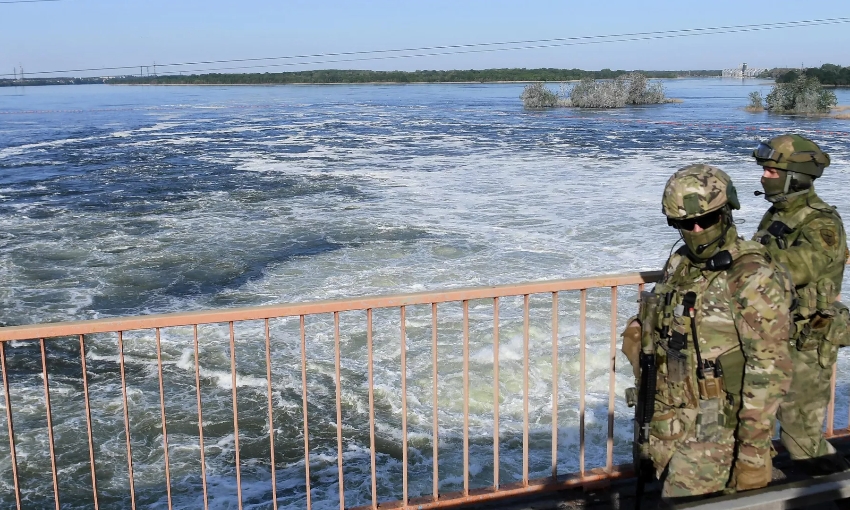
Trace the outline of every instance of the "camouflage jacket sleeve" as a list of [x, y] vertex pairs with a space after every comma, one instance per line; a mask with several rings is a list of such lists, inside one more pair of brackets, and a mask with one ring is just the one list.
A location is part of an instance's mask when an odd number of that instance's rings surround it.
[[791, 319], [789, 309], [791, 287], [784, 271], [776, 269], [761, 255], [745, 255], [736, 261], [730, 272], [730, 289], [735, 311], [735, 321], [746, 362], [744, 372], [742, 395], [742, 404], [736, 436], [738, 440], [738, 459], [756, 466], [763, 465], [773, 434], [774, 420], [781, 398], [789, 389], [792, 369], [788, 339]]
[[793, 245], [783, 250], [773, 245], [768, 248], [772, 257], [788, 269], [795, 286], [802, 286], [818, 280], [824, 274], [835, 264], [844, 264], [846, 255], [846, 241], [843, 227], [837, 219], [831, 216], [820, 216], [804, 225], [800, 234]]

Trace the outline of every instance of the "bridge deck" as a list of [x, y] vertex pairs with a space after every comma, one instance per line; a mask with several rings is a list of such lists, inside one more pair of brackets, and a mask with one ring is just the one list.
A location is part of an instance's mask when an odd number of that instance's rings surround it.
[[[674, 507], [683, 510], [763, 510], [800, 509], [819, 510], [850, 509], [850, 471], [826, 476], [812, 477], [795, 469], [786, 453], [780, 453], [774, 460], [774, 481], [765, 489], [711, 498]], [[470, 506], [464, 508], [478, 510], [493, 510], [497, 508], [503, 510], [629, 510], [634, 508], [635, 480], [630, 478], [599, 485], [562, 491], [542, 496], [519, 498], [512, 501]], [[660, 506], [660, 484], [656, 482], [647, 486], [647, 494], [641, 506], [643, 510], [654, 510]], [[846, 456], [850, 456], [850, 438], [841, 438], [830, 441]]]

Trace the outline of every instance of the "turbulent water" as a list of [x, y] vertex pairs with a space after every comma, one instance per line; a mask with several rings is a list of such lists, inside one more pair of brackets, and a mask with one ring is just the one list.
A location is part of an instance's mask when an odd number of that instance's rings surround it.
[[[718, 165], [733, 177], [742, 199], [740, 233], [750, 236], [767, 203], [751, 195], [761, 175], [749, 155], [756, 142], [789, 130], [810, 136], [831, 154], [833, 163], [816, 185], [821, 196], [847, 214], [850, 200], [844, 191], [850, 171], [850, 121], [773, 116], [743, 112], [750, 90], [768, 91], [768, 82], [703, 79], [665, 81], [668, 94], [683, 103], [600, 111], [524, 111], [519, 98], [522, 84], [233, 87], [144, 87], [82, 86], [0, 89], [0, 318], [7, 325], [291, 302], [658, 269], [678, 237], [660, 214], [660, 195], [667, 178], [676, 168], [699, 161]], [[143, 507], [166, 508], [155, 335], [147, 330], [124, 335], [136, 499]], [[173, 327], [162, 334], [173, 501], [182, 508], [203, 505], [191, 328]], [[206, 465], [211, 508], [235, 508], [235, 459], [227, 326], [204, 326], [199, 329]], [[243, 500], [248, 508], [270, 508], [271, 493], [263, 323], [238, 326], [236, 348]], [[89, 508], [92, 496], [77, 340], [47, 341], [62, 508]], [[286, 508], [304, 507], [305, 493], [298, 320], [271, 322], [274, 421], [279, 505]], [[89, 338], [87, 355], [101, 507], [124, 508], [130, 500], [116, 339], [112, 335]], [[53, 505], [39, 345], [20, 341], [6, 347], [22, 491], [30, 508]], [[307, 320], [312, 502], [319, 507], [338, 507], [333, 332], [329, 316]], [[343, 416], [346, 505], [369, 503], [371, 495], [364, 314], [343, 314]], [[378, 494], [381, 500], [401, 499], [400, 346], [397, 309], [375, 312]], [[411, 495], [431, 494], [431, 386], [430, 307], [412, 307], [406, 314]], [[440, 492], [462, 489], [463, 417], [459, 304], [440, 307]], [[516, 481], [522, 474], [522, 300], [505, 299], [501, 309], [500, 380], [501, 482]], [[472, 302], [471, 486], [492, 485], [492, 304]], [[548, 476], [551, 462], [551, 301], [532, 297], [531, 477]], [[604, 465], [608, 394], [609, 290], [588, 292], [588, 467]], [[578, 470], [578, 296], [561, 295], [559, 331], [559, 471]], [[629, 461], [631, 432], [622, 394], [630, 379], [625, 372], [617, 375], [615, 462]], [[6, 418], [0, 430], [0, 507], [15, 504]], [[847, 425], [850, 361], [841, 353], [837, 426]], [[620, 324], [634, 311], [634, 289], [620, 290]], [[838, 90], [839, 102], [850, 103], [850, 91]]]

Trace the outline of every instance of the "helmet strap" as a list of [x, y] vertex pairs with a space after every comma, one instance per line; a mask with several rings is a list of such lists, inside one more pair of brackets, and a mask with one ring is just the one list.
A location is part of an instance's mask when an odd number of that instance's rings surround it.
[[778, 193], [773, 195], [768, 196], [768, 200], [772, 203], [779, 203], [786, 202], [795, 197], [801, 195], [808, 193], [809, 188], [802, 189], [789, 193], [792, 182], [797, 179], [798, 173], [791, 171], [786, 171], [786, 174], [784, 186], [782, 193]]

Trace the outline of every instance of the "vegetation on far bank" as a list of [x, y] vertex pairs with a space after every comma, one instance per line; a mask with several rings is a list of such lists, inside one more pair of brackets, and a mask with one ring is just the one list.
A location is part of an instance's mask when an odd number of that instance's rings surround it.
[[850, 67], [844, 67], [832, 64], [825, 64], [818, 68], [808, 68], [802, 71], [798, 70], [789, 70], [776, 76], [776, 83], [790, 83], [794, 82], [801, 76], [817, 79], [822, 85], [829, 87], [850, 87]]
[[[554, 82], [577, 81], [585, 78], [600, 79], [613, 79], [629, 73], [629, 71], [604, 69], [599, 71], [588, 71], [577, 69], [564, 69], [544, 68], [536, 69], [514, 68], [509, 69], [461, 70], [424, 70], [409, 72], [397, 71], [343, 70], [318, 70], [274, 73], [204, 74], [148, 76], [128, 76], [78, 79], [72, 78], [53, 78], [16, 80], [0, 78], [0, 86], [41, 85], [51, 85], [85, 83], [174, 85], [251, 85], [284, 84], [393, 83], [486, 82], [514, 81], [523, 82]], [[721, 70], [697, 70], [693, 71], [640, 71], [645, 75], [652, 78], [701, 77], [716, 77], [721, 75]]]
[[34, 86], [57, 85], [71, 85], [94, 84], [99, 84], [106, 83], [106, 79], [98, 77], [92, 78], [67, 78], [26, 78], [22, 80], [10, 79], [0, 79], [0, 87], [21, 86]]
[[[453, 70], [444, 71], [434, 70], [423, 70], [410, 72], [398, 71], [342, 70], [326, 70], [272, 73], [234, 74], [211, 74], [184, 76], [175, 75], [155, 77], [128, 77], [110, 80], [109, 83], [150, 84], [298, 84], [305, 83], [313, 84], [332, 83], [427, 83], [450, 82], [472, 82], [529, 81], [558, 82], [579, 80], [585, 78], [603, 79], [614, 78], [628, 73], [627, 71], [605, 69], [598, 71], [586, 71], [578, 69], [556, 69], [552, 68], [530, 69], [515, 69]], [[647, 75], [656, 78], [674, 78], [682, 76], [720, 76], [720, 71], [646, 71]]]
[[759, 91], [754, 91], [749, 94], [750, 103], [746, 109], [750, 111], [761, 111], [766, 110], [773, 113], [796, 114], [826, 114], [830, 112], [831, 108], [837, 105], [837, 98], [833, 91], [825, 89], [817, 78], [804, 75], [797, 75], [794, 80], [787, 82], [777, 82], [764, 99]]
[[560, 106], [567, 106], [582, 108], [618, 108], [630, 105], [662, 104], [672, 101], [665, 97], [664, 86], [659, 82], [650, 82], [644, 74], [635, 72], [621, 75], [611, 80], [597, 80], [590, 78], [584, 78], [578, 83], [570, 87], [562, 83], [560, 93], [556, 93], [550, 90], [541, 82], [533, 83], [526, 86], [520, 98], [526, 108], [544, 108]]

